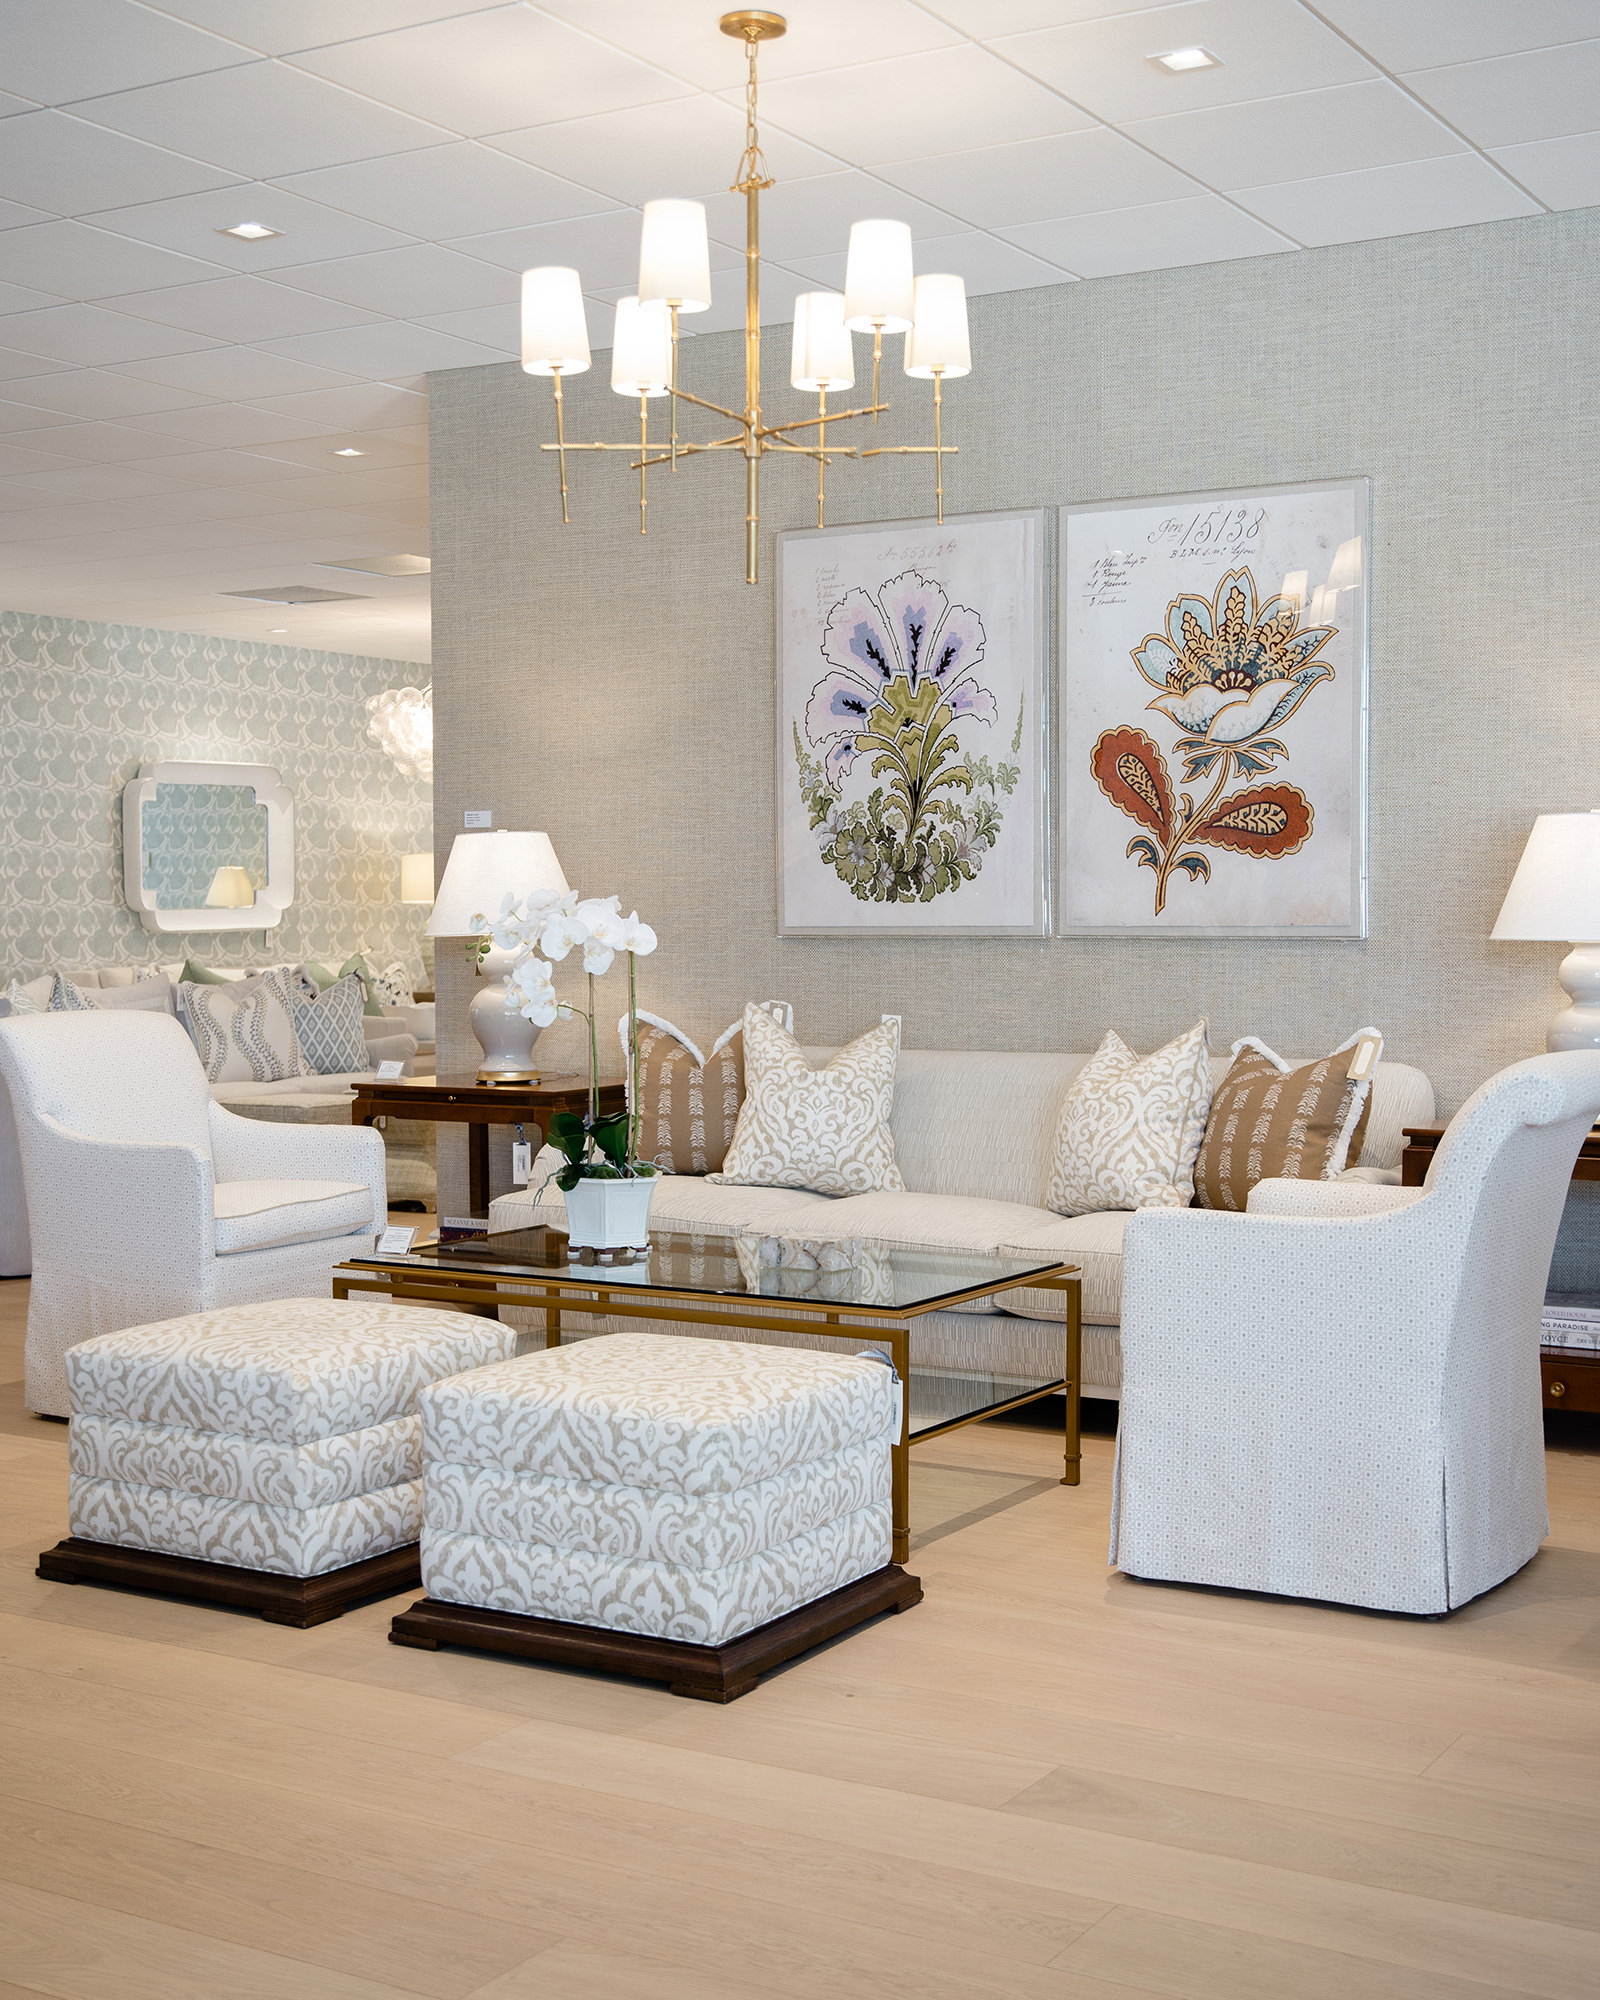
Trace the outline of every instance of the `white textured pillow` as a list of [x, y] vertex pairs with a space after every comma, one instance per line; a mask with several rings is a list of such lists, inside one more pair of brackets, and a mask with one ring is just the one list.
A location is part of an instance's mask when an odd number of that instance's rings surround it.
[[179, 989], [184, 1018], [209, 1082], [270, 1082], [307, 1073], [295, 1029], [290, 968], [279, 967], [257, 976], [220, 985], [183, 982]]
[[1194, 1194], [1194, 1167], [1209, 1112], [1212, 1084], [1207, 1045], [1206, 1020], [1142, 1060], [1111, 1030], [1074, 1080], [1060, 1109], [1045, 1206], [1058, 1213], [1073, 1216], [1108, 1210], [1188, 1207]]
[[760, 1005], [745, 1008], [743, 1023], [745, 1096], [721, 1172], [706, 1176], [709, 1182], [804, 1189], [839, 1196], [904, 1190], [890, 1126], [900, 1029], [899, 1017], [890, 1017], [849, 1044], [820, 1069], [812, 1068], [792, 1035]]

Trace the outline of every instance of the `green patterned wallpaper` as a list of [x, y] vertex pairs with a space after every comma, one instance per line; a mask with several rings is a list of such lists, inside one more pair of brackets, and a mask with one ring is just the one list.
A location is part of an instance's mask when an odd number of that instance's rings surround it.
[[[0, 611], [0, 977], [32, 977], [58, 966], [153, 963], [193, 955], [235, 965], [312, 957], [337, 964], [359, 948], [379, 967], [401, 958], [420, 975], [419, 942], [425, 911], [397, 903], [399, 854], [432, 847], [431, 788], [402, 775], [366, 734], [365, 700], [386, 688], [415, 683], [427, 669], [405, 662]], [[281, 924], [269, 932], [153, 935], [126, 904], [122, 892], [121, 789], [143, 761], [159, 758], [274, 765], [295, 799], [296, 895]]]

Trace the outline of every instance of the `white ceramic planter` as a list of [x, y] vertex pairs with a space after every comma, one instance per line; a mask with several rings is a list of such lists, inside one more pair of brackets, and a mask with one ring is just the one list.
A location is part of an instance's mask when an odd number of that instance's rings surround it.
[[569, 1244], [572, 1249], [591, 1247], [597, 1249], [644, 1248], [648, 1246], [648, 1214], [658, 1175], [632, 1179], [583, 1179], [565, 1193]]

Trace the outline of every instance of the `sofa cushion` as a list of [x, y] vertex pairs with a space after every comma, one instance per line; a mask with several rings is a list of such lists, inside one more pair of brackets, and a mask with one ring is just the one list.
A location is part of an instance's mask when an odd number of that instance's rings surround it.
[[[1082, 1317], [1087, 1323], [1119, 1324], [1122, 1281], [1122, 1240], [1132, 1211], [1114, 1210], [1080, 1216], [1051, 1218], [999, 1245], [1001, 1255], [1024, 1257], [1039, 1253], [1056, 1253], [1065, 1261], [1078, 1262], [1082, 1271]], [[1021, 1288], [1002, 1295], [1001, 1310], [1020, 1316], [1044, 1320], [1066, 1319], [1067, 1299], [1059, 1292]]]
[[1188, 1031], [1142, 1059], [1112, 1030], [1069, 1088], [1061, 1108], [1045, 1206], [1067, 1217], [1109, 1209], [1174, 1208], [1189, 1206], [1194, 1190], [1193, 1171], [1213, 1093], [1204, 1018]]
[[372, 1191], [366, 1185], [318, 1180], [240, 1180], [217, 1182], [214, 1192], [217, 1255], [222, 1256], [284, 1244], [320, 1240], [379, 1225], [374, 1221]]
[[812, 1066], [790, 1033], [760, 1005], [746, 1006], [743, 1033], [746, 1096], [719, 1179], [741, 1184], [806, 1189], [836, 1196], [903, 1187], [890, 1123], [900, 1032], [899, 1016], [885, 1016], [879, 1026], [856, 1038], [820, 1069]]
[[1373, 1071], [1383, 1043], [1379, 1030], [1360, 1029], [1325, 1058], [1295, 1068], [1253, 1036], [1233, 1044], [1233, 1065], [1217, 1090], [1195, 1169], [1198, 1206], [1243, 1212], [1251, 1189], [1263, 1179], [1333, 1179], [1360, 1158], [1371, 1109]]

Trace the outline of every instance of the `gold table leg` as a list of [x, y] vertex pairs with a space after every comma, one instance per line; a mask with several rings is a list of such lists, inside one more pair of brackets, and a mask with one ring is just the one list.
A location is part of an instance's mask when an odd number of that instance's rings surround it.
[[1081, 1283], [1075, 1280], [1068, 1289], [1067, 1344], [1067, 1375], [1065, 1383], [1065, 1401], [1066, 1405], [1063, 1485], [1078, 1486], [1081, 1474]]

